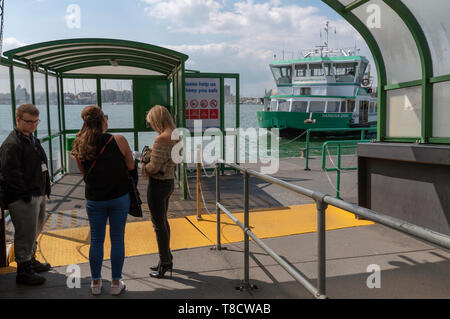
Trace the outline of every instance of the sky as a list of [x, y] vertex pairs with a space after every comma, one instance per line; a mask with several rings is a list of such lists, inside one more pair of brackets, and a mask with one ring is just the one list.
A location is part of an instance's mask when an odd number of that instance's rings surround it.
[[[189, 55], [185, 68], [207, 72], [240, 73], [240, 95], [248, 97], [262, 97], [265, 91], [275, 86], [269, 66], [275, 55], [278, 59], [284, 55], [285, 58], [298, 58], [301, 52], [324, 43], [324, 38], [320, 38], [321, 28], [325, 27], [326, 20], [336, 31], [330, 33], [329, 47], [338, 48], [348, 48], [356, 46], [361, 50], [360, 54], [364, 55], [373, 61], [367, 46], [362, 38], [351, 25], [320, 0], [173, 0], [5, 0], [4, 34], [3, 51], [30, 44], [53, 40], [72, 38], [110, 38], [137, 41], [168, 48]], [[79, 29], [68, 23], [69, 5], [77, 5], [80, 9]]]

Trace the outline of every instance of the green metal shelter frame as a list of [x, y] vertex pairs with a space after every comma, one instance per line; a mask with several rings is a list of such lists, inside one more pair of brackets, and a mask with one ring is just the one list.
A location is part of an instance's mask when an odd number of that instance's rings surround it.
[[[220, 129], [225, 140], [224, 83], [226, 79], [235, 79], [236, 99], [236, 115], [235, 128], [239, 127], [239, 74], [225, 73], [203, 73], [185, 70], [185, 63], [189, 56], [172, 50], [144, 43], [111, 39], [84, 38], [50, 41], [26, 46], [5, 52], [7, 59], [1, 58], [0, 65], [9, 69], [11, 100], [12, 123], [15, 124], [16, 99], [15, 95], [16, 85], [14, 77], [18, 67], [29, 72], [30, 102], [36, 104], [35, 84], [38, 73], [40, 81], [43, 75], [45, 79], [46, 111], [47, 126], [45, 132], [41, 128], [35, 133], [40, 139], [49, 156], [53, 182], [57, 175], [67, 173], [68, 159], [64, 149], [70, 142], [67, 136], [77, 133], [79, 129], [68, 126], [66, 120], [66, 109], [72, 107], [65, 104], [64, 80], [81, 80], [95, 83], [95, 88], [87, 89], [97, 96], [96, 104], [102, 108], [102, 80], [132, 80], [133, 104], [133, 127], [116, 127], [107, 129], [112, 133], [132, 133], [134, 137], [134, 150], [139, 150], [139, 133], [153, 131], [146, 124], [145, 115], [151, 105], [159, 104], [167, 106], [174, 117], [177, 127], [186, 127], [185, 104], [185, 78], [220, 78], [221, 93], [220, 98]], [[184, 198], [188, 198], [187, 189], [186, 162], [177, 167], [176, 175], [179, 183], [184, 188]], [[49, 78], [56, 82], [57, 105], [51, 105], [49, 90]], [[60, 167], [52, 167], [57, 151], [58, 147], [60, 151]], [[56, 127], [51, 112], [51, 107], [58, 110]], [[41, 97], [44, 92], [42, 80], [39, 84]], [[225, 154], [225, 141], [223, 141], [222, 154]], [[22, 71], [22, 82], [24, 76]]]
[[[52, 181], [59, 173], [65, 173], [67, 166], [67, 159], [64, 150], [67, 135], [75, 133], [79, 130], [66, 129], [64, 97], [64, 79], [92, 79], [96, 81], [97, 104], [102, 108], [102, 80], [133, 80], [133, 100], [141, 95], [143, 90], [135, 90], [138, 84], [143, 85], [150, 83], [157, 83], [165, 88], [163, 95], [159, 94], [158, 104], [166, 105], [175, 116], [183, 111], [185, 62], [189, 56], [172, 50], [144, 43], [123, 40], [87, 38], [89, 39], [71, 39], [45, 42], [31, 45], [4, 52], [7, 59], [1, 58], [0, 65], [9, 67], [9, 73], [11, 92], [11, 100], [12, 120], [15, 125], [15, 114], [16, 106], [14, 72], [15, 68], [26, 69], [30, 74], [31, 96], [31, 103], [36, 103], [35, 83], [34, 78], [36, 74], [43, 74], [45, 78], [47, 117], [47, 133], [39, 136], [44, 146], [49, 151], [50, 165], [53, 166], [53, 140], [58, 138], [61, 158], [61, 167], [57, 169], [51, 168]], [[134, 149], [138, 150], [138, 132], [153, 131], [145, 125], [145, 117], [142, 109], [137, 111], [133, 104], [134, 120], [134, 126], [109, 129], [113, 133], [124, 133], [128, 132], [134, 134]], [[58, 128], [51, 127], [49, 88], [49, 77], [56, 79], [57, 92]], [[115, 74], [115, 67], [120, 67], [121, 71]], [[108, 70], [104, 73], [99, 73], [95, 70]], [[177, 125], [184, 125], [177, 120]], [[147, 108], [152, 104], [148, 103]]]
[[[433, 126], [436, 124], [433, 122], [434, 92], [434, 84], [450, 81], [450, 74], [435, 76], [436, 70], [433, 69], [433, 62], [431, 40], [427, 38], [426, 34], [418, 19], [413, 13], [412, 3], [408, 0], [357, 0], [353, 1], [345, 0], [322, 0], [344, 18], [359, 32], [366, 42], [373, 56], [377, 69], [379, 97], [378, 134], [377, 141], [399, 142], [441, 143], [450, 144], [450, 132], [446, 130], [446, 137], [437, 137], [433, 136]], [[387, 79], [387, 71], [382, 49], [368, 26], [355, 14], [355, 10], [371, 4], [378, 5], [385, 4], [401, 19], [410, 33], [415, 43], [420, 60], [420, 65], [422, 74], [421, 78], [405, 82], [388, 84]], [[417, 87], [421, 86], [421, 103], [422, 107], [421, 120], [421, 132], [420, 136], [407, 137], [395, 136], [388, 136], [387, 131], [387, 100], [388, 92], [395, 90], [407, 88]], [[383, 32], [392, 32], [385, 24]], [[429, 6], [439, 5], [434, 3]], [[404, 65], [405, 69], [409, 65]]]

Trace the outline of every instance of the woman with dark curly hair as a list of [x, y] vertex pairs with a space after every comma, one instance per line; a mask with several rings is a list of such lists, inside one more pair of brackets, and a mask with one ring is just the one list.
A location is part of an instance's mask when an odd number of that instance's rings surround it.
[[76, 158], [79, 169], [83, 173], [85, 182], [86, 210], [89, 218], [91, 239], [89, 257], [92, 278], [91, 285], [92, 294], [97, 295], [101, 293], [102, 286], [101, 273], [103, 258], [103, 250], [107, 220], [109, 219], [111, 246], [111, 258], [112, 278], [111, 291], [113, 295], [119, 295], [125, 288], [125, 283], [121, 280], [125, 254], [124, 237], [126, 220], [130, 205], [128, 174], [127, 170], [137, 172], [130, 148], [126, 139], [121, 135], [113, 135], [106, 133], [108, 126], [107, 117], [99, 107], [93, 105], [85, 107], [82, 111], [81, 116], [84, 122], [73, 143], [72, 157]]

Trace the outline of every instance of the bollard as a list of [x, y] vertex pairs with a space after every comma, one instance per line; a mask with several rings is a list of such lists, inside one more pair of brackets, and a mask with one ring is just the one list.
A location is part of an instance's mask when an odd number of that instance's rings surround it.
[[201, 195], [202, 197], [201, 190], [201, 179], [202, 179], [201, 175], [202, 163], [200, 162], [201, 156], [201, 149], [200, 145], [197, 145], [197, 184], [196, 182], [197, 188], [197, 220], [201, 220], [202, 218], [202, 204]]
[[299, 157], [303, 158], [306, 158], [306, 148], [302, 148], [301, 151], [301, 156]]
[[[216, 205], [216, 212], [217, 218], [216, 216], [217, 222], [216, 221], [217, 227], [217, 237], [216, 250], [221, 250], [221, 242], [220, 229], [221, 225], [220, 218], [220, 208]], [[216, 172], [216, 204], [220, 202], [220, 164], [216, 162], [215, 174]]]

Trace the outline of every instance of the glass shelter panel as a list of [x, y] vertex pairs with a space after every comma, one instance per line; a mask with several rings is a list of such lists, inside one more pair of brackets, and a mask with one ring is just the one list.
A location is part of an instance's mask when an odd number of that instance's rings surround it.
[[31, 75], [29, 70], [19, 67], [13, 67], [14, 75], [15, 97], [16, 107], [26, 103], [32, 103], [31, 92]]
[[[401, 18], [387, 5], [381, 0], [373, 0], [351, 11], [363, 22], [367, 24], [370, 32], [371, 32], [378, 44], [382, 53], [386, 67], [387, 77], [387, 84], [394, 84], [417, 80], [422, 78], [421, 62], [416, 44], [411, 33]], [[374, 14], [378, 16], [376, 18], [374, 22]]]
[[339, 0], [339, 2], [343, 4], [345, 6], [346, 6], [354, 2], [356, 0]]
[[421, 137], [422, 105], [422, 90], [420, 86], [416, 87], [413, 87], [387, 91], [387, 136], [392, 137]]
[[134, 124], [133, 107], [133, 101], [132, 80], [111, 80], [101, 79], [101, 93], [102, 109], [104, 113], [108, 115], [108, 128], [133, 128]]
[[59, 116], [58, 107], [58, 99], [57, 82], [57, 78], [54, 76], [49, 75], [48, 78], [48, 84], [50, 112], [50, 123], [51, 133], [52, 135], [56, 134], [60, 132]]
[[236, 79], [224, 79], [224, 89], [225, 109], [225, 113], [224, 122], [225, 128], [236, 128], [237, 126], [236, 109], [237, 111], [236, 100]]
[[34, 82], [34, 86], [35, 106], [39, 109], [40, 113], [39, 118], [41, 122], [38, 126], [37, 131], [38, 137], [41, 138], [45, 137], [49, 135], [48, 128], [48, 121], [47, 104], [46, 85], [46, 81], [45, 74], [38, 72], [33, 73]]
[[448, 0], [433, 0], [432, 6], [429, 1], [406, 0], [402, 0], [403, 3], [408, 6], [408, 7], [416, 18], [425, 34], [431, 50], [432, 58], [433, 62], [434, 76], [438, 76], [450, 74], [450, 61], [448, 57], [450, 50], [450, 20], [448, 17], [448, 10], [444, 10], [442, 9], [448, 7]]
[[433, 137], [441, 137], [450, 138], [450, 109], [449, 105], [450, 97], [450, 82], [435, 83], [433, 91], [434, 92], [433, 115]]
[[66, 129], [73, 129], [80, 130], [83, 123], [81, 116], [81, 112], [84, 107], [90, 105], [97, 105], [97, 88], [95, 79], [64, 79], [63, 83], [64, 93], [64, 101], [65, 121]]
[[0, 66], [0, 119], [2, 119], [0, 129], [0, 144], [3, 143], [4, 139], [8, 136], [10, 132], [13, 128], [13, 118], [11, 100], [11, 91], [9, 73], [9, 68], [4, 66]]
[[[61, 136], [57, 136], [59, 137], [56, 137], [51, 140], [52, 152], [52, 162], [53, 174], [58, 170], [62, 168], [61, 155]], [[50, 158], [47, 159], [50, 161]]]

